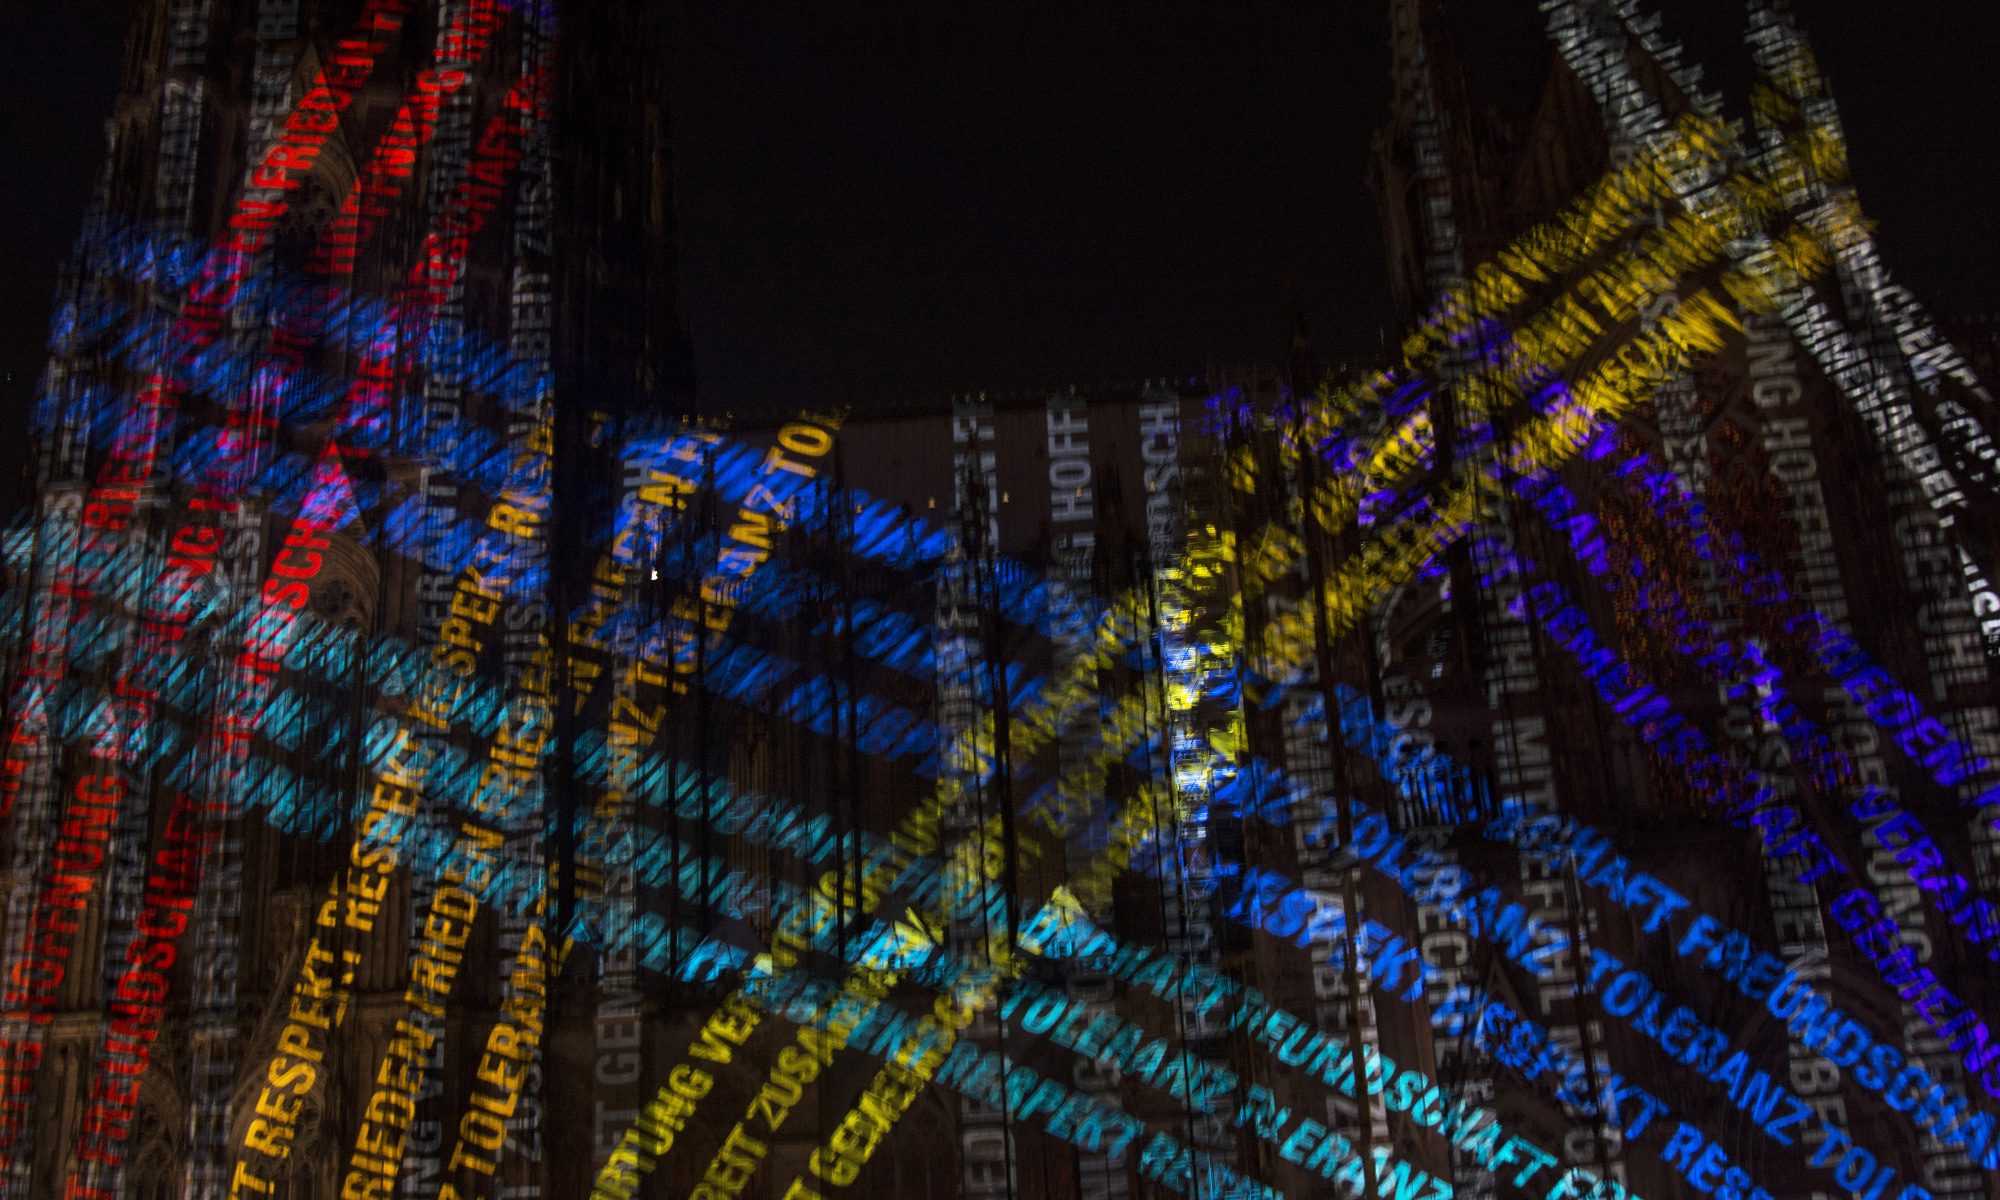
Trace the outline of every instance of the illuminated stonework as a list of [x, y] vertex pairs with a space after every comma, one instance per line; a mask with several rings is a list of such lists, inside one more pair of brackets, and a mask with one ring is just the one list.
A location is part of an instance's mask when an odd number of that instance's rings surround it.
[[1467, 92], [1437, 0], [1392, 2], [1395, 107], [1374, 161], [1405, 332], [1393, 360], [1327, 377], [1300, 361], [1113, 388], [967, 396], [918, 414], [800, 412], [765, 429], [685, 419], [692, 387], [674, 303], [661, 85], [638, 4], [501, 0], [143, 4], [107, 172], [57, 311], [37, 439], [40, 503], [5, 539], [12, 619], [0, 795], [9, 873], [0, 981], [0, 1184], [10, 1196], [431, 1197], [1245, 1196], [1949, 1197], [1993, 1191], [2000, 1043], [1989, 1031], [2000, 720], [1993, 675], [1995, 461], [1979, 345], [1961, 351], [1884, 269], [1847, 177], [1836, 112], [1790, 19], [1751, 0], [1752, 120], [1732, 125], [1631, 0], [1543, 0], [1557, 60], [1529, 122], [1487, 122]]

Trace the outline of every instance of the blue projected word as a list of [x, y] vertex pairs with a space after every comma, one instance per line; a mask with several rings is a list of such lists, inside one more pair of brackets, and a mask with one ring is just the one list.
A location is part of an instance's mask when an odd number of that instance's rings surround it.
[[[1989, 1095], [2000, 1097], [2000, 1044], [1995, 1044], [1984, 1021], [1928, 968], [1915, 964], [1909, 950], [1895, 946], [1872, 894], [1857, 884], [1845, 900], [1843, 927], [1897, 994], [1920, 1006], [1927, 1020], [1978, 1076]], [[1788, 628], [1816, 627], [1820, 652], [1833, 665], [1836, 678], [1870, 681], [1848, 685], [1858, 699], [1881, 692], [1869, 715], [1898, 735], [1907, 752], [1927, 721], [1930, 729], [1923, 744], [1946, 743], [1923, 761], [1942, 783], [1958, 781], [1986, 765], [1966, 766], [1970, 751], [1945, 737], [1942, 726], [1924, 717], [1913, 696], [1887, 688], [1885, 676], [1850, 639], [1834, 630], [1815, 612], [1788, 621]], [[1713, 638], [1700, 660], [1728, 677], [1755, 680], [1767, 718], [1778, 725], [1802, 762], [1815, 766], [1815, 777], [1829, 784], [1856, 776], [1852, 763], [1806, 720], [1777, 687], [1777, 671], [1759, 654]], [[1991, 940], [1996, 929], [1994, 910], [1986, 902], [1963, 903], [1971, 887], [1961, 878], [1955, 888], [1945, 874], [1922, 873], [1930, 893], [1962, 901], [1940, 906], [1973, 943]], [[1597, 671], [1600, 691], [1612, 700], [1604, 679], [1624, 666], [1605, 650], [1579, 647], [1579, 640], [1595, 647], [1587, 616], [1565, 603], [1549, 623], [1565, 622], [1573, 636], [1562, 641], [1584, 662], [1587, 676]], [[1779, 831], [1789, 833], [1785, 846], [1798, 838], [1805, 820], [1792, 805], [1732, 803], [1730, 817], [1739, 827], [1756, 827], [1768, 848]], [[1611, 705], [1630, 723], [1640, 724], [1639, 714], [1668, 715], [1663, 726], [1647, 722], [1641, 738], [1654, 745], [1667, 730], [1677, 730], [1675, 749], [1680, 754], [1698, 754], [1699, 732], [1679, 728], [1683, 721], [1656, 696], [1635, 713], [1628, 697]], [[1550, 517], [1575, 508], [1575, 498], [1547, 473], [1539, 482], [1537, 502]], [[1662, 486], [1659, 506], [1686, 524], [1699, 523], [1685, 498]], [[1751, 591], [1764, 603], [1775, 603], [1786, 594], [1775, 573]], [[1552, 583], [1531, 588], [1514, 603], [1533, 603], [1539, 595], [1560, 596], [1560, 589]], [[1838, 864], [1817, 835], [1807, 830], [1808, 845], [1824, 863]], [[1693, 652], [1695, 632], [1707, 624], [1689, 619], [1682, 629], [1683, 649]], [[1799, 879], [1805, 884], [1828, 872], [1816, 862]], [[1605, 562], [1586, 560], [1586, 567], [1601, 576], [1608, 568]], [[1641, 455], [1620, 470], [1623, 475], [1637, 471], [1645, 459]], [[1754, 557], [1739, 554], [1736, 566], [1755, 565]], [[1757, 802], [1768, 798], [1769, 787], [1759, 789]], [[1526, 570], [1517, 558], [1511, 570]], [[1873, 915], [1852, 916], [1872, 907]]]

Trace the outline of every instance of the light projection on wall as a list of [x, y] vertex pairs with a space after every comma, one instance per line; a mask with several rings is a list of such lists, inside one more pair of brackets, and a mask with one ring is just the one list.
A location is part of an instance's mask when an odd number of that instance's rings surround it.
[[[56, 318], [36, 437], [39, 503], [5, 533], [6, 708], [0, 791], [9, 896], [0, 961], [0, 1189], [17, 1196], [831, 1198], [867, 1189], [936, 1196], [1808, 1197], [1912, 1200], [1990, 1194], [2000, 1161], [1994, 876], [2000, 796], [1991, 394], [1967, 356], [1886, 271], [1847, 173], [1838, 117], [1803, 36], [1778, 6], [1748, 5], [1755, 88], [1737, 121], [1630, 0], [1542, 0], [1555, 52], [1608, 124], [1609, 164], [1577, 197], [1473, 263], [1448, 203], [1425, 220], [1439, 298], [1377, 370], [1330, 380], [1229, 376], [956, 403], [928, 418], [803, 410], [767, 427], [683, 419], [574, 384], [600, 367], [565, 323], [576, 294], [554, 242], [566, 15], [547, 5], [369, 0], [302, 59], [308, 4], [265, 0], [244, 35], [250, 142], [214, 223], [196, 220], [210, 77], [164, 84], [144, 204], [101, 195]], [[224, 14], [176, 0], [160, 52], [184, 66], [220, 55]], [[1414, 108], [1422, 146], [1444, 137], [1431, 97]], [[1441, 158], [1412, 177], [1444, 196]]]

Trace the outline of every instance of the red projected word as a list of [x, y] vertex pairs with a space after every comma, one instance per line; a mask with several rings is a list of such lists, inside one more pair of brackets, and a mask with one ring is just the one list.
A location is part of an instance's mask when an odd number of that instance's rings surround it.
[[[378, 223], [392, 217], [401, 182], [414, 174], [418, 150], [432, 138], [444, 99], [464, 86], [468, 76], [461, 67], [430, 67], [424, 69], [378, 145], [375, 158], [350, 189], [339, 215], [313, 255], [312, 268], [328, 273], [353, 271], [359, 244]], [[496, 0], [476, 0], [442, 35], [446, 61], [467, 62], [483, 55], [500, 23]]]
[[373, 0], [357, 25], [362, 35], [342, 39], [328, 56], [314, 84], [287, 117], [279, 140], [251, 172], [251, 186], [287, 190], [299, 187], [302, 175], [312, 168], [329, 134], [338, 127], [339, 119], [373, 69], [375, 60], [389, 45], [379, 35], [395, 35], [411, 8], [411, 0]]
[[10, 733], [4, 759], [0, 761], [0, 820], [11, 816], [23, 785], [28, 763], [28, 757], [33, 751], [37, 741], [18, 725]]
[[123, 791], [122, 783], [112, 775], [91, 775], [76, 784], [76, 800], [65, 814], [46, 884], [39, 902], [35, 924], [27, 934], [26, 956], [11, 971], [4, 1002], [10, 1011], [26, 1006], [36, 1023], [46, 1023], [64, 975], [69, 946], [54, 943], [47, 935], [51, 927], [60, 927], [65, 934], [74, 932], [74, 919], [64, 922], [61, 912], [79, 913], [86, 907], [103, 863], [105, 848]]
[[[7, 1018], [42, 1026], [50, 1021], [68, 964], [71, 939], [95, 886], [124, 787], [115, 775], [89, 775], [76, 782], [75, 800], [65, 812], [49, 871], [24, 942], [23, 953], [8, 975], [4, 997]], [[43, 1049], [40, 1036], [0, 1040], [0, 1142], [11, 1148], [25, 1124], [26, 1103], [18, 1098], [32, 1092]]]
[[[310, 599], [312, 583], [325, 563], [321, 552], [330, 546], [325, 532], [304, 513], [285, 536], [260, 593], [262, 607], [237, 658], [234, 702], [219, 707], [219, 756], [225, 763], [247, 754], [284, 655], [294, 641], [298, 614]], [[336, 467], [312, 499], [318, 499], [327, 487], [344, 486]]]
[[[147, 1069], [170, 983], [168, 974], [179, 956], [178, 940], [186, 928], [213, 835], [204, 825], [203, 814], [186, 794], [176, 792], [136, 925], [136, 936], [126, 946], [126, 967], [114, 989], [102, 1050], [98, 1057], [87, 1111], [77, 1138], [76, 1167], [64, 1182], [66, 1200], [113, 1199], [138, 1096], [138, 1081]], [[190, 611], [184, 600], [195, 582], [211, 573], [223, 540], [220, 528], [192, 522], [177, 528], [170, 541], [160, 599], [141, 623], [144, 656], [172, 655], [185, 635]], [[153, 690], [136, 685], [131, 672], [118, 677], [114, 690], [149, 715], [158, 697]], [[215, 500], [197, 497], [189, 505], [194, 513], [211, 513], [222, 506]]]
[[[114, 1168], [120, 1165], [138, 1099], [139, 1080], [148, 1067], [170, 985], [168, 976], [179, 956], [179, 938], [186, 929], [213, 832], [205, 828], [198, 807], [184, 793], [176, 795], [163, 840], [147, 883], [145, 904], [137, 920], [137, 936], [128, 945], [125, 968], [115, 988], [90, 1100], [78, 1137], [76, 1156], [82, 1163]], [[114, 1200], [115, 1189], [89, 1186], [72, 1173], [63, 1192], [65, 1200]]]
[[[346, 111], [412, 8], [413, 0], [369, 0], [355, 25], [355, 33], [335, 45], [310, 86], [287, 117], [277, 141], [250, 173], [250, 186], [277, 198], [243, 196], [227, 221], [231, 236], [222, 244], [222, 258], [205, 269], [184, 302], [174, 341], [188, 348], [206, 347], [222, 329], [223, 313], [233, 299], [252, 256], [262, 249], [289, 207], [289, 192], [299, 187]], [[180, 385], [163, 372], [153, 374], [120, 431], [119, 443], [104, 471], [129, 481], [150, 478], [162, 422], [178, 406]], [[234, 462], [248, 439], [244, 410], [232, 404], [227, 428], [220, 443], [223, 461]]]
[[539, 69], [508, 91], [497, 114], [481, 134], [467, 178], [437, 221], [435, 230], [427, 236], [410, 282], [422, 290], [420, 300], [434, 309], [447, 303], [453, 281], [462, 270], [472, 237], [480, 230], [502, 196], [505, 178], [520, 163], [522, 142], [527, 133], [526, 117], [545, 111], [550, 81]]
[[[520, 162], [530, 119], [546, 105], [547, 77], [538, 69], [512, 87], [481, 134], [467, 177], [437, 218], [435, 229], [426, 238], [403, 286], [410, 308], [382, 331], [356, 366], [353, 380], [342, 399], [342, 411], [332, 427], [336, 431], [369, 427], [384, 421], [392, 400], [391, 385], [396, 375], [399, 332], [407, 332], [407, 344], [422, 342], [435, 310], [448, 305], [455, 281], [462, 275], [470, 245], [503, 195], [505, 182]], [[358, 231], [343, 227], [331, 232], [317, 253], [337, 259], [352, 256]], [[345, 453], [368, 454], [366, 447], [342, 446]], [[337, 443], [330, 437], [321, 459], [331, 456]]]

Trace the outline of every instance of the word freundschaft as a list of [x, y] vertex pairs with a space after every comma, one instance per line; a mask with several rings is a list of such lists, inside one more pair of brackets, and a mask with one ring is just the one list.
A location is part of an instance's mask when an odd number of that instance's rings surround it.
[[[981, 1052], [975, 1044], [961, 1043], [939, 1070], [933, 1081], [980, 1099], [992, 1107], [1024, 1118], [1036, 1116], [1051, 1135], [1065, 1139], [1086, 1152], [1116, 1156], [1145, 1130], [1144, 1123], [1135, 1116], [1101, 1104], [996, 1053]], [[1140, 1155], [1139, 1173], [1178, 1193], [1224, 1200], [1281, 1200], [1281, 1194], [1163, 1132], [1154, 1134]]]
[[[1350, 1195], [1359, 1194], [1364, 1173], [1360, 1149], [1310, 1117], [1277, 1107], [1268, 1088], [1252, 1084], [1241, 1102], [1230, 1102], [1242, 1083], [1232, 1071], [1188, 1054], [1168, 1039], [1148, 1037], [1137, 1025], [1112, 1013], [1096, 1011], [1055, 990], [1024, 980], [1000, 1009], [1003, 1020], [1019, 1013], [1021, 1029], [1144, 1082], [1203, 1112], [1223, 1112], [1234, 1125], [1274, 1144], [1282, 1157], [1330, 1179]], [[1516, 1134], [1502, 1141], [1499, 1119], [1471, 1101], [1455, 1101], [1420, 1070], [1399, 1066], [1373, 1046], [1352, 1047], [1248, 991], [1227, 1021], [1229, 1032], [1242, 1031], [1286, 1065], [1299, 1067], [1350, 1097], [1384, 1094], [1390, 1112], [1407, 1112], [1418, 1126], [1435, 1130], [1491, 1170], [1514, 1163], [1516, 1186], [1523, 1186], [1557, 1158]], [[1448, 1184], [1397, 1158], [1386, 1146], [1371, 1149], [1380, 1196], [1419, 1194], [1428, 1181], [1431, 1194], [1448, 1194]], [[1159, 980], [1176, 974], [1173, 959], [1123, 945], [1112, 956], [1111, 974], [1166, 997], [1176, 993]], [[1206, 1010], [1230, 995], [1216, 975], [1197, 1002]]]
[[[1891, 1110], [1908, 1114], [1916, 1127], [1989, 1170], [2000, 1168], [2000, 1121], [1976, 1109], [1962, 1091], [1936, 1078], [1889, 1039], [1876, 1036], [1863, 1023], [1766, 952], [1758, 950], [1754, 938], [1698, 911], [1676, 942], [1680, 954], [1714, 972], [1752, 1001], [1765, 1005], [1808, 1048], [1853, 1071], [1856, 1081], [1881, 1094]], [[1577, 820], [1518, 808], [1483, 826], [1484, 834], [1543, 860], [1559, 861], [1575, 853], [1592, 889], [1643, 923], [1653, 920], [1660, 906], [1648, 889], [1628, 886], [1638, 870], [1611, 849], [1608, 836]], [[1334, 696], [1343, 705], [1341, 725], [1350, 745], [1365, 752], [1391, 784], [1406, 789], [1411, 779], [1442, 780], [1453, 786], [1466, 786], [1464, 772], [1433, 747], [1413, 748], [1396, 725], [1374, 716], [1367, 698], [1342, 685]]]
[[[82, 1163], [114, 1168], [122, 1162], [139, 1096], [139, 1080], [149, 1066], [170, 986], [168, 975], [178, 959], [208, 847], [213, 844], [213, 832], [204, 826], [198, 806], [183, 793], [173, 800], [164, 837], [146, 884], [145, 901], [137, 922], [137, 936], [128, 944], [125, 966], [113, 991], [98, 1067], [78, 1139], [77, 1157]], [[73, 1177], [65, 1193], [86, 1200], [94, 1200], [102, 1189], [77, 1185]]]
[[[1560, 586], [1547, 582], [1523, 592], [1514, 603], [1534, 607], [1621, 717], [1640, 730], [1643, 741], [1678, 760], [1683, 770], [1709, 772], [1721, 764], [1702, 738], [1649, 684], [1635, 684], [1630, 666], [1599, 645], [1585, 613], [1561, 599]], [[2000, 1051], [1980, 1017], [1932, 972], [1898, 948], [1871, 892], [1856, 882], [1835, 909], [1843, 926], [1898, 994], [1912, 1001], [1992, 1095], [2000, 1095], [1990, 1074], [2000, 1067]], [[1788, 628], [1817, 630], [1816, 651], [1834, 674], [1909, 754], [1936, 746], [1920, 760], [1947, 787], [1991, 767], [1923, 713], [1914, 697], [1889, 685], [1887, 678], [1851, 640], [1813, 612], [1789, 618]], [[1766, 787], [1745, 796], [1750, 780], [1730, 770], [1710, 790], [1711, 799], [1724, 803], [1732, 823], [1755, 831], [1774, 858], [1796, 850], [1809, 860], [1800, 882], [1849, 873], [1796, 809], [1773, 798]], [[1682, 645], [1706, 666], [1727, 668], [1752, 681], [1766, 694], [1759, 707], [1796, 748], [1796, 756], [1824, 778], [1854, 779], [1852, 764], [1822, 736], [1812, 737], [1810, 724], [1778, 689], [1776, 669], [1721, 640], [1699, 645], [1691, 629], [1682, 630]], [[1982, 902], [1964, 904], [1965, 886], [1955, 890], [1961, 902], [1944, 906], [1947, 914], [1976, 944], [1992, 937], [1992, 910]], [[1921, 870], [1943, 862], [1922, 863], [1910, 846], [1923, 888], [1942, 898], [1949, 894], [1949, 875]], [[1575, 500], [1553, 479], [1543, 479], [1538, 489], [1538, 503], [1573, 510]], [[1682, 525], [1696, 524], [1695, 516], [1667, 490], [1661, 508]], [[1775, 580], [1762, 590], [1776, 593], [1760, 602], [1777, 603], [1785, 591]], [[1609, 568], [1602, 560], [1586, 560], [1587, 569], [1600, 576]], [[1738, 552], [1738, 566], [1754, 566], [1754, 558]], [[1631, 474], [1641, 465], [1637, 459], [1618, 473]], [[1879, 797], [1879, 789], [1869, 788], [1862, 802]]]

